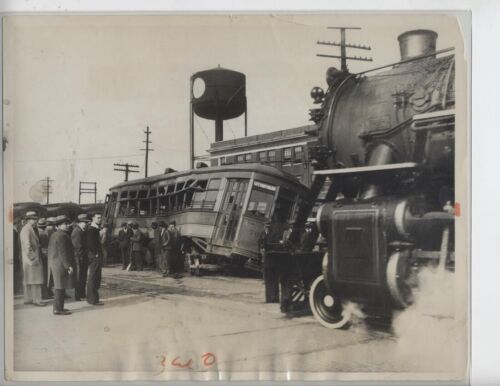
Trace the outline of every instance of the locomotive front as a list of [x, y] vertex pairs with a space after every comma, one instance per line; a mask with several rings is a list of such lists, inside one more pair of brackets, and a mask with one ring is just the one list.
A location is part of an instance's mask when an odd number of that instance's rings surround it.
[[366, 312], [379, 314], [397, 307], [405, 307], [412, 303], [412, 293], [418, 284], [417, 271], [422, 264], [433, 264], [440, 269], [454, 269], [454, 107], [455, 61], [453, 55], [440, 56], [436, 49], [437, 33], [426, 30], [408, 31], [399, 36], [401, 59], [399, 63], [376, 70], [355, 75], [342, 71], [328, 71], [329, 90], [324, 94], [320, 88], [314, 88], [311, 95], [321, 107], [310, 111], [321, 145], [314, 150], [316, 169], [314, 173], [318, 181], [331, 180], [328, 202], [322, 205], [317, 214], [318, 229], [327, 241], [328, 251], [323, 262], [323, 275], [314, 282], [310, 292], [310, 303], [314, 314], [324, 326], [334, 328], [343, 327], [348, 323], [350, 315], [341, 303], [350, 300], [360, 303]]

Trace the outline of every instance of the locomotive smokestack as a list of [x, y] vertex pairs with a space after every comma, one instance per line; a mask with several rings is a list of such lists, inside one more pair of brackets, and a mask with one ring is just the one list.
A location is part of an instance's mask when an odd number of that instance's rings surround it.
[[431, 30], [425, 30], [422, 29], [418, 30], [414, 30], [405, 32], [398, 36], [398, 39], [400, 47], [401, 60], [403, 60], [422, 55], [429, 54], [436, 51], [436, 42], [438, 35], [437, 33]]

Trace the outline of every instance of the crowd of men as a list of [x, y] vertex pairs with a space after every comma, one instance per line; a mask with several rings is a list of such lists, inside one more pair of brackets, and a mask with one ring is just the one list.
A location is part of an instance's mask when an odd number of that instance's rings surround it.
[[53, 315], [70, 315], [70, 311], [64, 308], [66, 290], [73, 289], [76, 302], [86, 298], [87, 303], [97, 306], [103, 305], [99, 298], [99, 292], [103, 262], [106, 228], [101, 226], [102, 218], [100, 214], [96, 213], [91, 218], [86, 214], [80, 214], [74, 223], [65, 215], [45, 219], [39, 218], [35, 212], [30, 211], [21, 219], [17, 219], [14, 224], [14, 291], [18, 290], [22, 279], [25, 304], [31, 304], [35, 306], [44, 306], [48, 304], [42, 300], [54, 298]]
[[151, 225], [151, 232], [147, 235], [140, 230], [138, 223], [132, 221], [127, 223], [122, 223], [117, 239], [121, 257], [122, 269], [142, 271], [145, 266], [157, 269], [163, 277], [171, 276], [176, 278], [180, 277], [184, 267], [184, 260], [181, 249], [181, 236], [179, 231], [176, 227], [176, 221], [171, 221], [168, 225], [163, 221], [153, 221]]
[[[96, 213], [91, 218], [86, 214], [80, 214], [73, 223], [66, 215], [39, 219], [35, 212], [29, 211], [22, 219], [16, 219], [14, 226], [14, 291], [19, 293], [23, 282], [24, 302], [36, 306], [46, 306], [45, 300], [54, 298], [54, 315], [70, 315], [70, 311], [64, 308], [64, 300], [68, 297], [65, 290], [74, 289], [74, 301], [80, 301], [84, 299], [91, 305], [102, 305], [99, 296], [102, 266], [106, 264], [107, 252], [107, 225], [102, 223], [102, 216]], [[163, 277], [179, 278], [184, 268], [184, 261], [181, 249], [181, 236], [173, 220], [168, 225], [163, 221], [152, 223], [150, 235], [143, 234], [137, 222], [122, 223], [116, 241], [120, 250], [122, 269], [142, 271], [145, 266], [156, 268]]]

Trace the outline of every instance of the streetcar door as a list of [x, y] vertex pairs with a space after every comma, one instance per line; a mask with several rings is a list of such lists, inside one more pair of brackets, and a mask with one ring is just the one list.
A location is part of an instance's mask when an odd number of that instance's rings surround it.
[[218, 231], [215, 240], [215, 244], [221, 245], [229, 247], [232, 246], [241, 216], [247, 190], [248, 186], [248, 179], [229, 179], [227, 185], [225, 196], [220, 209], [220, 213], [217, 226]]

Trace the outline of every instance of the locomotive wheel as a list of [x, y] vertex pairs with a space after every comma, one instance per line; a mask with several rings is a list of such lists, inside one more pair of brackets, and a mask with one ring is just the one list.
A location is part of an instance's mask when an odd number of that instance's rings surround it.
[[348, 327], [350, 323], [351, 317], [350, 313], [346, 310], [344, 310], [339, 298], [333, 296], [328, 290], [324, 281], [323, 276], [318, 276], [312, 284], [309, 296], [310, 307], [316, 319], [324, 326], [331, 329], [338, 329]]
[[405, 308], [409, 306], [413, 303], [413, 295], [410, 283], [415, 279], [413, 276], [414, 274], [411, 268], [409, 254], [406, 250], [402, 252], [395, 252], [389, 258], [386, 270], [387, 283], [389, 291], [396, 305], [402, 308]]

